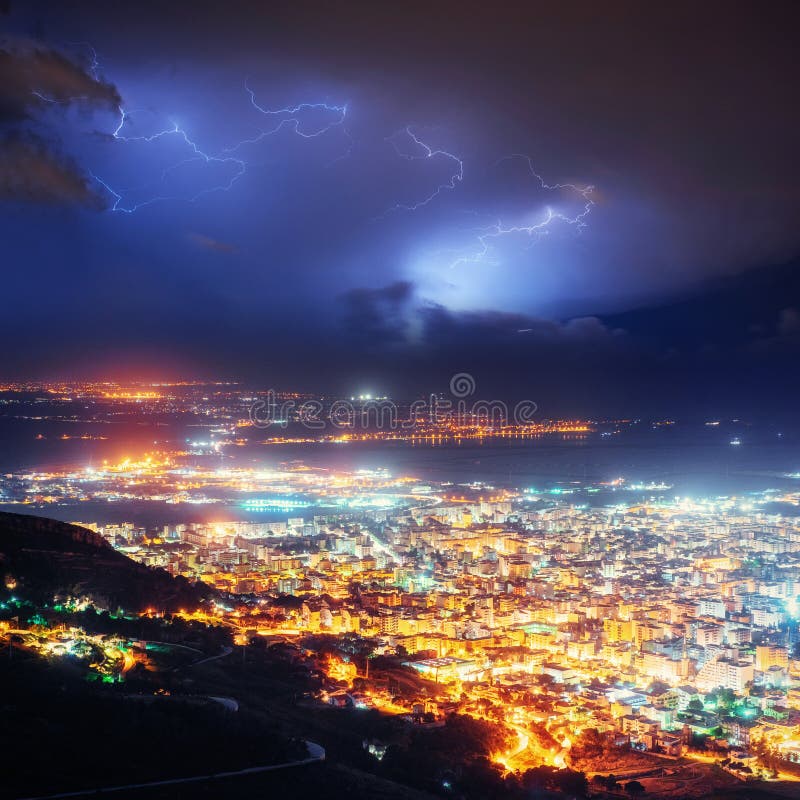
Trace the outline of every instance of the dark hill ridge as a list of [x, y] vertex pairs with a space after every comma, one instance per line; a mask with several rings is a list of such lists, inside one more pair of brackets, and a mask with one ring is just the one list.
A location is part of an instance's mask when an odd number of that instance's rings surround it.
[[194, 584], [182, 577], [174, 577], [162, 569], [151, 568], [134, 561], [116, 550], [101, 536], [85, 528], [45, 518], [27, 515], [0, 513], [0, 573], [16, 580], [18, 594], [38, 603], [52, 602], [56, 595], [88, 596], [96, 606], [113, 610], [120, 607], [128, 611], [139, 612], [150, 608], [170, 612], [183, 608], [194, 609], [205, 599], [214, 595], [214, 589], [202, 583]]

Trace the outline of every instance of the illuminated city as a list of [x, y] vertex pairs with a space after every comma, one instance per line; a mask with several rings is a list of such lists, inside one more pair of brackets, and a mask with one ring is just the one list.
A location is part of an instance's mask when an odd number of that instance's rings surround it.
[[800, 799], [800, 212], [798, 3], [482, 2], [475, 0], [360, 2], [0, 0], [0, 723], [3, 799], [40, 800], [110, 796], [120, 800], [788, 800]]
[[[488, 456], [487, 448], [613, 448], [633, 437], [657, 437], [682, 427], [675, 420], [610, 420], [535, 422], [507, 437], [502, 424], [423, 415], [407, 428], [381, 428], [377, 416], [354, 437], [303, 426], [302, 412], [282, 423], [285, 436], [265, 439], [251, 412], [261, 393], [236, 384], [10, 384], [3, 387], [4, 411], [33, 446], [46, 447], [52, 466], [17, 469], [0, 476], [0, 500], [5, 511], [55, 516], [73, 523], [135, 562], [209, 591], [192, 609], [159, 602], [160, 593], [137, 612], [115, 601], [112, 588], [62, 591], [45, 602], [22, 598], [24, 580], [7, 571], [2, 632], [7, 648], [55, 662], [72, 662], [92, 685], [139, 686], [144, 674], [156, 696], [177, 697], [160, 675], [236, 658], [236, 650], [295, 647], [315, 679], [305, 692], [304, 708], [377, 713], [401, 726], [390, 736], [364, 739], [368, 755], [380, 767], [402, 727], [445, 737], [453, 719], [470, 718], [491, 730], [488, 761], [500, 782], [546, 767], [552, 787], [567, 786], [580, 774], [596, 788], [637, 779], [649, 792], [698, 794], [709, 783], [720, 788], [749, 780], [776, 786], [800, 780], [800, 521], [800, 490], [794, 470], [769, 479], [783, 488], [750, 488], [735, 494], [691, 496], [663, 478], [587, 475], [523, 486], [502, 473], [493, 480], [449, 480], [390, 469], [391, 446], [426, 455], [461, 447]], [[741, 452], [731, 440], [753, 441], [757, 433], [739, 421], [711, 420], [687, 428], [696, 441], [710, 441], [735, 466]], [[218, 651], [144, 635], [136, 626], [195, 625], [213, 632]], [[288, 392], [281, 399], [350, 404], [349, 428], [373, 410], [373, 398], [315, 399]], [[334, 466], [328, 448], [358, 460], [375, 445], [386, 466]], [[241, 700], [211, 687], [204, 702], [232, 711]], [[298, 443], [310, 457], [321, 446], [323, 466], [293, 457]], [[62, 447], [90, 448], [86, 464]], [[97, 610], [112, 615], [106, 623], [95, 622]], [[147, 431], [131, 439], [130, 422]]]

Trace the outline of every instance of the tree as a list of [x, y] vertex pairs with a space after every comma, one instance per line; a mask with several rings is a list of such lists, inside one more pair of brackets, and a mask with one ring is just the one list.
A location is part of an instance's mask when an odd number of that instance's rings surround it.
[[716, 705], [719, 710], [728, 710], [734, 706], [736, 701], [736, 694], [730, 688], [720, 688], [713, 691], [709, 696], [711, 698], [715, 701]]
[[550, 766], [542, 765], [528, 770], [520, 777], [523, 788], [529, 791], [543, 789], [575, 796], [584, 796], [588, 787], [588, 783], [584, 773], [567, 769], [560, 770]]
[[645, 787], [638, 781], [634, 780], [626, 783], [625, 786], [625, 791], [632, 796], [640, 796], [645, 793]]

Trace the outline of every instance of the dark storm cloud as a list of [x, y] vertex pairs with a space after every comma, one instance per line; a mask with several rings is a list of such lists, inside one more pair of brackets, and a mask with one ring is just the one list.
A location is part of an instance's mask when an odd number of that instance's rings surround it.
[[468, 349], [481, 345], [509, 347], [517, 351], [550, 350], [577, 347], [583, 352], [615, 346], [625, 333], [622, 329], [611, 329], [597, 317], [580, 317], [559, 321], [503, 312], [452, 312], [441, 306], [434, 306], [420, 310], [423, 321], [423, 339], [428, 346], [465, 344]]
[[7, 200], [52, 204], [76, 204], [99, 211], [103, 206], [103, 202], [88, 184], [86, 177], [74, 162], [62, 154], [50, 143], [29, 132], [0, 135], [0, 201]]
[[423, 302], [416, 294], [416, 287], [409, 282], [396, 282], [380, 288], [359, 288], [348, 291], [341, 297], [344, 307], [343, 327], [349, 335], [360, 340], [368, 348], [375, 349], [385, 345], [394, 346], [399, 342], [422, 353], [461, 348], [473, 352], [477, 349], [510, 348], [518, 352], [541, 350], [558, 351], [575, 347], [584, 351], [616, 348], [625, 335], [624, 329], [608, 327], [598, 316], [577, 317], [560, 321], [498, 311], [456, 312], [441, 305]]
[[346, 334], [364, 344], [368, 350], [388, 344], [396, 344], [406, 339], [408, 321], [407, 312], [413, 293], [413, 285], [409, 282], [399, 281], [385, 287], [375, 289], [363, 288], [352, 289], [341, 297], [344, 307], [344, 323]]
[[[546, 372], [552, 388], [563, 386], [567, 372], [580, 369], [584, 380], [600, 371], [626, 364], [637, 355], [637, 344], [630, 341], [625, 331], [608, 325], [596, 317], [573, 318], [559, 321], [503, 312], [458, 312], [422, 301], [411, 284], [397, 283], [382, 288], [353, 290], [344, 297], [345, 315], [342, 325], [349, 346], [339, 349], [333, 347], [342, 335], [330, 337], [323, 343], [326, 364], [345, 376], [375, 371], [385, 373], [387, 365], [406, 376], [403, 382], [404, 391], [423, 391], [441, 382], [443, 372], [472, 371], [481, 376], [486, 392], [501, 387], [504, 392], [526, 392]], [[308, 363], [320, 354], [307, 351], [302, 357]], [[388, 377], [388, 385], [396, 387], [397, 383]]]
[[786, 302], [800, 300], [800, 262], [793, 261], [780, 266], [763, 265], [760, 269], [706, 281], [692, 292], [686, 292], [683, 296], [620, 314], [607, 315], [605, 319], [608, 324], [626, 329], [636, 338], [661, 351], [667, 348], [686, 354], [692, 353], [707, 345], [712, 345], [719, 352], [737, 353], [755, 338], [768, 337], [788, 332], [791, 327], [791, 308]]
[[15, 123], [30, 119], [35, 112], [53, 103], [62, 104], [74, 103], [94, 107], [116, 108], [122, 101], [115, 87], [96, 78], [89, 73], [88, 64], [81, 64], [55, 50], [34, 43], [4, 40], [0, 44], [0, 124]]
[[444, 364], [452, 371], [467, 371], [479, 376], [484, 392], [496, 392], [504, 396], [538, 395], [537, 401], [547, 399], [551, 402], [569, 386], [589, 386], [606, 376], [622, 374], [640, 356], [638, 343], [630, 339], [624, 330], [610, 327], [597, 317], [579, 317], [560, 321], [500, 312], [452, 312], [440, 306], [419, 308], [420, 332], [414, 346], [414, 356], [422, 373], [435, 374]]
[[90, 187], [88, 178], [73, 158], [63, 154], [57, 127], [48, 123], [41, 112], [74, 106], [87, 110], [102, 108], [115, 108], [122, 101], [115, 87], [99, 80], [90, 73], [88, 65], [74, 61], [58, 51], [25, 41], [5, 40], [0, 47], [0, 199], [37, 203], [77, 204], [98, 211], [105, 205]]

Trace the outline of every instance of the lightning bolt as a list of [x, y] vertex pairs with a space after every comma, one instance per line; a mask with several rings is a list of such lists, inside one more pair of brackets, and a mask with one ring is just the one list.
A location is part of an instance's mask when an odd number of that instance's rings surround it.
[[579, 229], [585, 227], [585, 220], [595, 203], [591, 198], [595, 187], [591, 185], [581, 186], [571, 183], [563, 183], [549, 184], [545, 182], [543, 178], [535, 169], [531, 157], [524, 154], [513, 154], [499, 160], [496, 165], [508, 160], [521, 159], [525, 161], [532, 177], [536, 179], [543, 190], [569, 190], [581, 196], [585, 202], [584, 210], [573, 218], [569, 218], [564, 215], [555, 215], [555, 218], [561, 219], [569, 224], [576, 225]]
[[498, 239], [509, 236], [520, 235], [526, 236], [530, 239], [529, 248], [543, 237], [549, 234], [551, 225], [556, 221], [572, 226], [579, 232], [587, 225], [586, 220], [596, 203], [592, 197], [594, 186], [590, 185], [581, 186], [571, 183], [562, 183], [548, 184], [536, 170], [530, 156], [519, 154], [513, 154], [497, 161], [495, 166], [505, 161], [519, 159], [524, 160], [531, 175], [538, 183], [541, 189], [549, 191], [571, 191], [581, 198], [581, 211], [571, 216], [548, 206], [541, 218], [530, 224], [508, 224], [499, 219], [489, 226], [472, 230], [476, 235], [477, 248], [467, 253], [462, 253], [448, 266], [452, 269], [465, 264], [482, 262], [488, 255], [492, 246]]
[[[407, 126], [386, 138], [400, 157], [408, 161], [414, 161], [442, 157], [451, 161], [456, 165], [455, 170], [448, 181], [439, 185], [427, 196], [411, 204], [398, 203], [383, 212], [377, 219], [381, 219], [391, 213], [398, 211], [415, 211], [429, 204], [444, 191], [455, 189], [457, 185], [463, 181], [464, 175], [464, 164], [462, 159], [451, 152], [441, 149], [435, 149], [425, 142], [413, 131], [411, 126]], [[397, 140], [400, 135], [404, 135], [423, 152], [413, 153], [406, 152], [399, 147]]]
[[[119, 118], [110, 136], [113, 141], [126, 144], [154, 145], [163, 139], [176, 139], [186, 150], [186, 156], [162, 171], [160, 181], [163, 188], [169, 176], [182, 166], [195, 163], [205, 167], [213, 165], [231, 168], [230, 175], [221, 182], [191, 194], [163, 191], [138, 202], [126, 204], [125, 199], [131, 189], [115, 189], [110, 181], [90, 171], [89, 176], [113, 199], [110, 211], [132, 214], [145, 206], [168, 200], [195, 201], [208, 194], [230, 190], [247, 173], [248, 163], [240, 153], [244, 148], [254, 146], [284, 130], [305, 140], [316, 139], [338, 129], [348, 142], [346, 151], [329, 162], [326, 167], [350, 157], [356, 143], [346, 127], [348, 105], [323, 102], [303, 102], [279, 108], [268, 108], [259, 103], [256, 93], [245, 79], [244, 86], [250, 105], [268, 124], [258, 129], [255, 135], [213, 152], [204, 149], [179, 123], [171, 121], [169, 127], [143, 135], [130, 135], [128, 123], [135, 112], [118, 106]], [[486, 226], [467, 229], [475, 244], [470, 247], [446, 251], [454, 257], [450, 267], [485, 261], [497, 241], [505, 237], [526, 236], [532, 245], [548, 234], [555, 223], [563, 223], [581, 232], [595, 204], [592, 185], [582, 186], [571, 183], [547, 183], [527, 155], [514, 154], [499, 160], [495, 165], [508, 160], [522, 160], [540, 189], [549, 192], [570, 192], [580, 199], [581, 209], [572, 215], [548, 206], [541, 217], [532, 222], [508, 222], [498, 218]], [[425, 207], [443, 194], [454, 190], [465, 180], [464, 160], [453, 152], [430, 145], [412, 125], [407, 125], [384, 139], [392, 146], [396, 155], [407, 162], [435, 160], [453, 165], [449, 176], [422, 197], [412, 202], [396, 203], [374, 219], [381, 219], [392, 213], [403, 211], [414, 212]], [[87, 73], [96, 81], [100, 80], [101, 67], [97, 52], [89, 42], [72, 42], [86, 50]], [[49, 104], [58, 105], [90, 100], [87, 96], [54, 98], [41, 91], [32, 91], [35, 98]]]
[[[149, 144], [165, 137], [177, 137], [186, 145], [190, 153], [188, 157], [179, 161], [163, 170], [161, 178], [162, 184], [173, 171], [189, 163], [198, 162], [206, 165], [214, 163], [234, 166], [233, 174], [227, 182], [204, 189], [185, 199], [192, 202], [208, 194], [221, 191], [229, 191], [247, 171], [247, 162], [235, 154], [242, 147], [258, 143], [286, 128], [303, 139], [314, 139], [340, 126], [351, 143], [344, 158], [352, 151], [353, 139], [344, 127], [347, 111], [347, 105], [333, 105], [323, 102], [306, 102], [278, 109], [266, 109], [257, 102], [255, 93], [245, 81], [245, 89], [249, 96], [251, 105], [261, 114], [276, 121], [271, 128], [261, 129], [255, 137], [245, 139], [223, 149], [217, 154], [208, 153], [198, 145], [178, 123], [173, 122], [171, 127], [147, 135], [131, 136], [122, 134], [127, 122], [133, 112], [119, 108], [119, 122], [111, 135], [113, 139], [126, 143], [137, 142]], [[159, 194], [135, 204], [127, 206], [123, 204], [123, 195], [111, 187], [108, 182], [90, 172], [93, 179], [115, 198], [110, 210], [130, 214], [145, 206], [167, 200], [182, 199], [175, 195]], [[325, 112], [333, 115], [333, 119], [311, 127], [304, 125], [303, 117], [310, 112]]]
[[75, 96], [59, 99], [49, 96], [38, 90], [31, 90], [31, 95], [32, 95], [45, 102], [52, 105], [67, 105], [76, 102], [87, 101], [89, 98], [85, 95]]
[[[133, 112], [127, 111], [119, 106], [119, 122], [111, 135], [114, 140], [128, 143], [133, 142], [151, 143], [165, 137], [176, 137], [188, 147], [192, 155], [166, 168], [162, 173], [161, 179], [163, 183], [171, 172], [183, 165], [194, 162], [226, 164], [235, 165], [235, 170], [227, 182], [204, 189], [187, 199], [192, 202], [209, 193], [220, 191], [227, 191], [246, 173], [246, 163], [241, 159], [228, 155], [213, 155], [206, 152], [195, 142], [179, 124], [174, 122], [171, 128], [167, 128], [148, 135], [133, 136], [123, 135], [122, 131]], [[111, 194], [114, 199], [111, 211], [131, 214], [145, 206], [166, 200], [179, 199], [176, 195], [158, 195], [129, 206], [122, 205], [123, 195], [112, 188], [107, 181], [90, 172], [91, 177]]]
[[89, 73], [95, 81], [99, 81], [98, 75], [100, 68], [98, 53], [92, 44], [87, 41], [78, 41], [68, 43], [73, 46], [83, 47], [88, 53], [91, 59], [88, 67]]
[[[287, 127], [300, 137], [308, 139], [316, 138], [338, 127], [343, 127], [347, 114], [347, 105], [332, 105], [324, 102], [310, 103], [303, 103], [278, 109], [266, 109], [257, 102], [255, 93], [245, 80], [245, 90], [249, 96], [251, 106], [262, 115], [268, 118], [277, 120], [275, 125], [269, 129], [262, 129], [255, 137], [244, 140], [229, 148], [225, 148], [227, 152], [232, 152], [244, 145], [255, 144]], [[327, 112], [333, 115], [333, 120], [314, 129], [304, 130], [302, 126], [301, 113], [308, 112]]]

